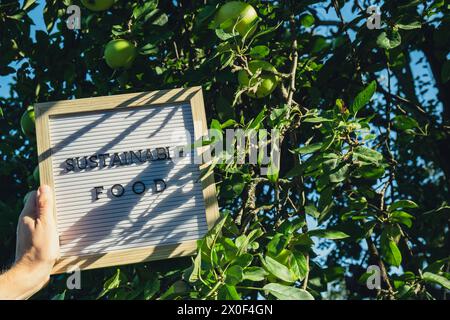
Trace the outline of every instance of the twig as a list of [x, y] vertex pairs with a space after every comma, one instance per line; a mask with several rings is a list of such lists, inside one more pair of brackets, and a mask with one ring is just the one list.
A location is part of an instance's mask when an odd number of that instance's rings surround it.
[[297, 38], [295, 30], [295, 16], [292, 14], [290, 17], [290, 23], [292, 42], [291, 48], [292, 50], [292, 63], [290, 73], [290, 84], [288, 89], [288, 93], [287, 104], [290, 108], [291, 104], [292, 106], [293, 96], [296, 89], [296, 74], [298, 63], [298, 49]]
[[411, 101], [405, 98], [387, 91], [378, 83], [378, 85], [377, 87], [380, 92], [386, 95], [399, 101], [409, 105], [413, 107], [418, 110], [421, 114], [426, 115], [427, 115], [427, 113], [422, 107]]
[[174, 50], [176, 55], [176, 58], [179, 59], [179, 55], [177, 45], [175, 41], [173, 41]]

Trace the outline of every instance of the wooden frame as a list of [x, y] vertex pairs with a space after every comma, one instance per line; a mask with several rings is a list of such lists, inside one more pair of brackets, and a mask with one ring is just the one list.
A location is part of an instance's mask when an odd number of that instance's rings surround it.
[[[196, 140], [207, 134], [207, 125], [201, 86], [189, 88], [166, 90], [91, 98], [41, 103], [35, 105], [37, 143], [40, 177], [41, 184], [47, 184], [53, 188], [54, 184], [52, 168], [52, 154], [50, 142], [50, 135], [49, 118], [55, 115], [80, 113], [96, 111], [148, 106], [163, 106], [169, 103], [190, 103], [194, 125], [194, 135]], [[143, 247], [113, 251], [106, 253], [92, 254], [80, 256], [66, 256], [58, 260], [52, 272], [54, 274], [71, 271], [75, 266], [81, 269], [89, 269], [115, 265], [119, 265], [191, 255], [196, 252], [197, 244], [195, 239], [181, 243], [166, 245]], [[203, 195], [205, 203], [207, 225], [209, 229], [213, 226], [219, 215], [214, 178], [212, 174], [202, 179]], [[201, 147], [199, 153], [204, 152], [207, 147]], [[205, 164], [200, 165], [200, 170], [205, 170]], [[55, 208], [54, 213], [56, 218], [57, 213]]]

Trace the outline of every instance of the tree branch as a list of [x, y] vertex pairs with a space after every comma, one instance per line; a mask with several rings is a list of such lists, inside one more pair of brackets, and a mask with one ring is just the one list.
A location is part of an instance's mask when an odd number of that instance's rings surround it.
[[292, 63], [290, 73], [290, 82], [288, 90], [287, 105], [290, 107], [292, 104], [293, 100], [293, 96], [296, 89], [296, 74], [298, 63], [298, 47], [297, 38], [295, 30], [295, 16], [292, 14], [290, 17], [290, 25], [292, 42], [291, 46], [292, 54]]

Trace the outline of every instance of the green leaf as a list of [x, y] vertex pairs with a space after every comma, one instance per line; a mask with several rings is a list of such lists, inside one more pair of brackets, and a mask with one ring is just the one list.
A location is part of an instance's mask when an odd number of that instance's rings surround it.
[[268, 274], [263, 268], [259, 267], [248, 267], [250, 268], [246, 268], [244, 272], [243, 277], [244, 280], [257, 281], [263, 281]]
[[315, 236], [320, 238], [324, 238], [328, 239], [333, 240], [343, 239], [349, 237], [349, 235], [341, 231], [326, 229], [318, 229], [314, 230], [308, 231], [308, 235], [311, 236]]
[[139, 54], [144, 55], [149, 55], [157, 53], [159, 51], [157, 46], [151, 43], [148, 43], [139, 49]]
[[152, 298], [160, 289], [160, 281], [156, 275], [155, 273], [155, 275], [151, 280], [146, 283], [144, 288], [143, 291], [143, 298], [146, 300], [148, 300]]
[[269, 253], [273, 256], [279, 255], [278, 254], [282, 251], [280, 250], [284, 249], [287, 244], [287, 243], [286, 239], [284, 235], [280, 233], [276, 233], [278, 234], [275, 234], [267, 245], [268, 254]]
[[292, 265], [293, 265], [292, 269], [294, 269], [294, 272], [297, 276], [299, 280], [303, 280], [305, 278], [309, 271], [309, 266], [308, 261], [306, 257], [303, 253], [299, 252], [293, 252], [292, 254], [294, 258], [294, 261], [292, 261]]
[[394, 127], [398, 129], [403, 131], [412, 129], [417, 128], [419, 128], [419, 126], [418, 122], [414, 119], [408, 116], [404, 115], [400, 115], [398, 116], [397, 116], [393, 119], [394, 123]]
[[440, 275], [435, 274], [430, 272], [425, 272], [422, 276], [423, 280], [427, 281], [425, 282], [433, 283], [437, 284], [449, 290], [450, 290], [450, 281], [446, 278]]
[[271, 162], [267, 168], [267, 172], [266, 175], [270, 182], [271, 181], [272, 183], [276, 183], [279, 177], [279, 171], [280, 167], [279, 163], [273, 163]]
[[222, 29], [215, 29], [215, 34], [216, 32], [217, 37], [223, 41], [225, 41], [229, 39], [234, 37], [234, 34], [232, 33], [228, 33], [226, 32]]
[[225, 223], [228, 217], [228, 215], [223, 215], [216, 223], [214, 227], [210, 229], [204, 239], [204, 243], [205, 243], [207, 248], [210, 249], [214, 246]]
[[175, 299], [176, 298], [184, 295], [188, 288], [185, 282], [181, 280], [178, 280], [169, 287], [159, 298], [159, 300]]
[[216, 6], [212, 5], [207, 5], [200, 8], [195, 18], [197, 24], [200, 24], [206, 21], [210, 18], [212, 17], [216, 10]]
[[26, 12], [24, 11], [22, 11], [18, 13], [13, 15], [7, 15], [6, 17], [10, 19], [19, 21], [23, 19], [23, 18], [26, 14]]
[[268, 123], [272, 128], [276, 128], [282, 126], [286, 123], [289, 123], [290, 121], [287, 114], [288, 114], [289, 110], [288, 106], [287, 105], [283, 105], [283, 107], [279, 108], [273, 108], [270, 114]]
[[248, 125], [247, 129], [255, 129], [255, 130], [259, 129], [260, 126], [265, 117], [265, 114], [266, 110], [264, 107], [257, 116], [253, 119], [252, 119]]
[[377, 37], [377, 41], [376, 42], [379, 47], [389, 50], [394, 48], [400, 45], [401, 43], [401, 37], [399, 32], [394, 30], [390, 32], [389, 31], [389, 36], [387, 32], [383, 32]]
[[326, 49], [330, 46], [330, 43], [326, 40], [328, 39], [320, 35], [315, 35], [317, 36], [313, 36], [314, 40], [311, 50], [311, 53], [318, 53]]
[[357, 162], [361, 162], [363, 164], [379, 164], [383, 159], [383, 155], [379, 152], [375, 150], [362, 146], [357, 146], [353, 151], [353, 161]]
[[294, 149], [293, 152], [300, 154], [307, 154], [312, 153], [316, 151], [321, 149], [322, 145], [322, 143], [315, 143]]
[[386, 169], [384, 165], [379, 165], [377, 164], [373, 165], [364, 163], [360, 163], [364, 165], [363, 167], [359, 168], [352, 173], [357, 177], [361, 177], [367, 179], [377, 179], [381, 178], [384, 174]]
[[238, 253], [237, 254], [238, 256], [243, 254], [243, 253], [247, 252], [248, 248], [254, 240], [260, 236], [261, 236], [262, 232], [260, 229], [254, 229], [247, 235], [241, 235], [240, 237], [236, 238], [235, 242], [238, 249]]
[[404, 224], [406, 226], [409, 228], [411, 228], [412, 224], [412, 220], [414, 217], [410, 214], [407, 213], [403, 211], [396, 211], [392, 213], [391, 217], [393, 221]]
[[230, 261], [236, 258], [238, 251], [238, 249], [234, 242], [230, 238], [222, 237], [221, 240], [221, 244], [222, 244], [224, 248], [227, 261]]
[[98, 298], [100, 298], [102, 297], [111, 290], [114, 289], [118, 288], [120, 285], [121, 281], [120, 276], [121, 278], [121, 273], [120, 269], [116, 269], [116, 273], [104, 283], [103, 289], [101, 293], [99, 294]]
[[[162, 14], [156, 19], [151, 23], [154, 25], [162, 26], [165, 25], [168, 21], [168, 16], [164, 13]], [[146, 19], [147, 21], [147, 16]]]
[[137, 20], [141, 18], [141, 17], [149, 14], [150, 13], [156, 14], [154, 13], [154, 11], [158, 12], [157, 7], [157, 5], [155, 1], [146, 1], [142, 6], [138, 5], [136, 5], [133, 9], [132, 16]]
[[277, 298], [281, 300], [314, 300], [314, 298], [308, 291], [301, 289], [276, 283], [269, 283], [263, 287], [264, 290], [269, 292]]
[[225, 275], [225, 283], [229, 285], [234, 286], [239, 283], [243, 280], [243, 269], [241, 266], [237, 265], [233, 265], [226, 270]]
[[233, 265], [238, 265], [243, 268], [244, 268], [250, 265], [253, 259], [253, 255], [248, 253], [244, 253], [238, 257], [233, 261]]
[[397, 245], [394, 241], [389, 241], [389, 257], [387, 262], [395, 266], [400, 266], [402, 260], [402, 256], [400, 251]]
[[344, 165], [340, 165], [337, 170], [333, 170], [333, 172], [329, 174], [328, 178], [331, 183], [338, 183], [343, 181], [346, 179], [350, 166], [349, 164], [342, 164]]
[[32, 7], [31, 9], [36, 6], [34, 6], [34, 5], [36, 1], [37, 0], [28, 0], [24, 1], [24, 6], [23, 4], [22, 10], [26, 11], [31, 7]]
[[414, 201], [410, 200], [398, 200], [400, 201], [396, 201], [388, 207], [388, 211], [390, 212], [394, 211], [398, 209], [407, 208], [418, 208], [418, 206]]
[[446, 257], [448, 258], [441, 259], [434, 262], [427, 266], [424, 270], [425, 272], [438, 273], [446, 263], [450, 261], [450, 257]]
[[351, 106], [351, 111], [355, 114], [370, 101], [376, 90], [377, 86], [375, 81], [372, 81], [366, 88], [359, 93], [358, 94], [354, 100]]
[[395, 266], [399, 267], [402, 261], [402, 256], [400, 251], [395, 241], [389, 235], [388, 229], [387, 228], [382, 231], [380, 242], [381, 246], [381, 252], [384, 260], [389, 264]]
[[256, 34], [253, 38], [254, 39], [256, 39], [262, 36], [270, 33], [273, 32], [280, 27], [283, 23], [282, 21], [275, 26], [269, 27], [268, 28], [261, 31]]
[[418, 21], [413, 22], [408, 24], [396, 24], [395, 26], [400, 29], [407, 30], [409, 30], [421, 28], [421, 23]]
[[317, 116], [312, 116], [314, 117], [309, 117], [302, 120], [303, 122], [310, 123], [318, 123], [334, 121], [332, 119], [328, 119], [323, 117]]
[[305, 208], [305, 213], [315, 218], [319, 218], [320, 217], [320, 213], [314, 205], [306, 205]]
[[332, 171], [338, 167], [339, 161], [339, 157], [337, 154], [331, 153], [327, 153], [329, 154], [323, 154], [322, 156], [324, 160], [322, 163], [322, 168], [324, 171], [324, 172], [328, 173]]
[[314, 243], [311, 239], [308, 234], [302, 234], [304, 233], [297, 235], [295, 239], [292, 243], [292, 244], [306, 248], [311, 248]]
[[340, 266], [334, 266], [326, 268], [323, 270], [324, 276], [323, 274], [325, 283], [330, 283], [339, 279], [342, 279], [344, 276], [345, 272], [345, 268], [344, 268]]
[[289, 283], [294, 283], [297, 279], [297, 277], [285, 266], [269, 256], [266, 256], [265, 259], [261, 257], [261, 261], [266, 270], [276, 277], [280, 279]]
[[192, 272], [189, 278], [189, 282], [195, 282], [200, 279], [201, 273], [201, 256], [202, 256], [201, 252], [201, 248], [200, 248], [196, 257], [194, 261], [194, 267]]
[[58, 294], [54, 295], [51, 299], [52, 300], [64, 300], [65, 298], [66, 290], [64, 290], [64, 291]]
[[259, 45], [254, 47], [250, 50], [250, 56], [255, 59], [261, 59], [265, 57], [270, 53], [270, 49], [267, 46], [263, 45]]
[[223, 123], [221, 124], [221, 128], [224, 129], [228, 127], [233, 126], [237, 123], [236, 122], [234, 119], [229, 119], [227, 120]]
[[222, 286], [221, 286], [219, 290], [218, 289], [218, 294], [217, 298], [220, 300], [241, 300], [241, 298], [235, 287], [236, 286], [231, 286], [226, 284]]

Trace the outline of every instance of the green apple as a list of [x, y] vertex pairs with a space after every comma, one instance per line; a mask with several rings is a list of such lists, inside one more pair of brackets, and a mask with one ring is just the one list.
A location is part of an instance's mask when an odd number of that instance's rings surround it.
[[23, 114], [20, 121], [22, 131], [26, 136], [30, 138], [35, 136], [35, 114], [33, 106], [29, 106], [25, 112]]
[[258, 17], [256, 10], [250, 5], [246, 3], [237, 1], [232, 1], [227, 3], [220, 7], [215, 17], [215, 21], [216, 27], [218, 27], [227, 20], [226, 27], [223, 29], [227, 32], [231, 33], [235, 24], [236, 24], [235, 29], [241, 36], [243, 36], [254, 31], [255, 27], [255, 21]]
[[136, 57], [137, 51], [136, 47], [129, 41], [122, 39], [111, 40], [105, 47], [104, 55], [106, 62], [110, 67], [114, 69], [123, 68], [129, 68], [133, 63]]
[[81, 0], [82, 4], [87, 8], [92, 11], [103, 11], [108, 9], [114, 4], [115, 0]]
[[269, 63], [265, 61], [258, 60], [254, 60], [248, 63], [248, 68], [252, 73], [256, 73], [259, 70], [261, 70], [261, 74], [256, 78], [252, 79], [248, 72], [245, 70], [240, 70], [238, 73], [238, 81], [241, 86], [247, 87], [251, 87], [256, 86], [256, 92], [248, 90], [247, 94], [251, 97], [256, 98], [261, 98], [265, 97], [271, 93], [277, 87], [278, 83], [278, 77], [273, 73], [277, 71], [274, 66]]
[[39, 184], [40, 180], [39, 170], [39, 166], [36, 166], [33, 172], [33, 177], [35, 181], [35, 182]]

